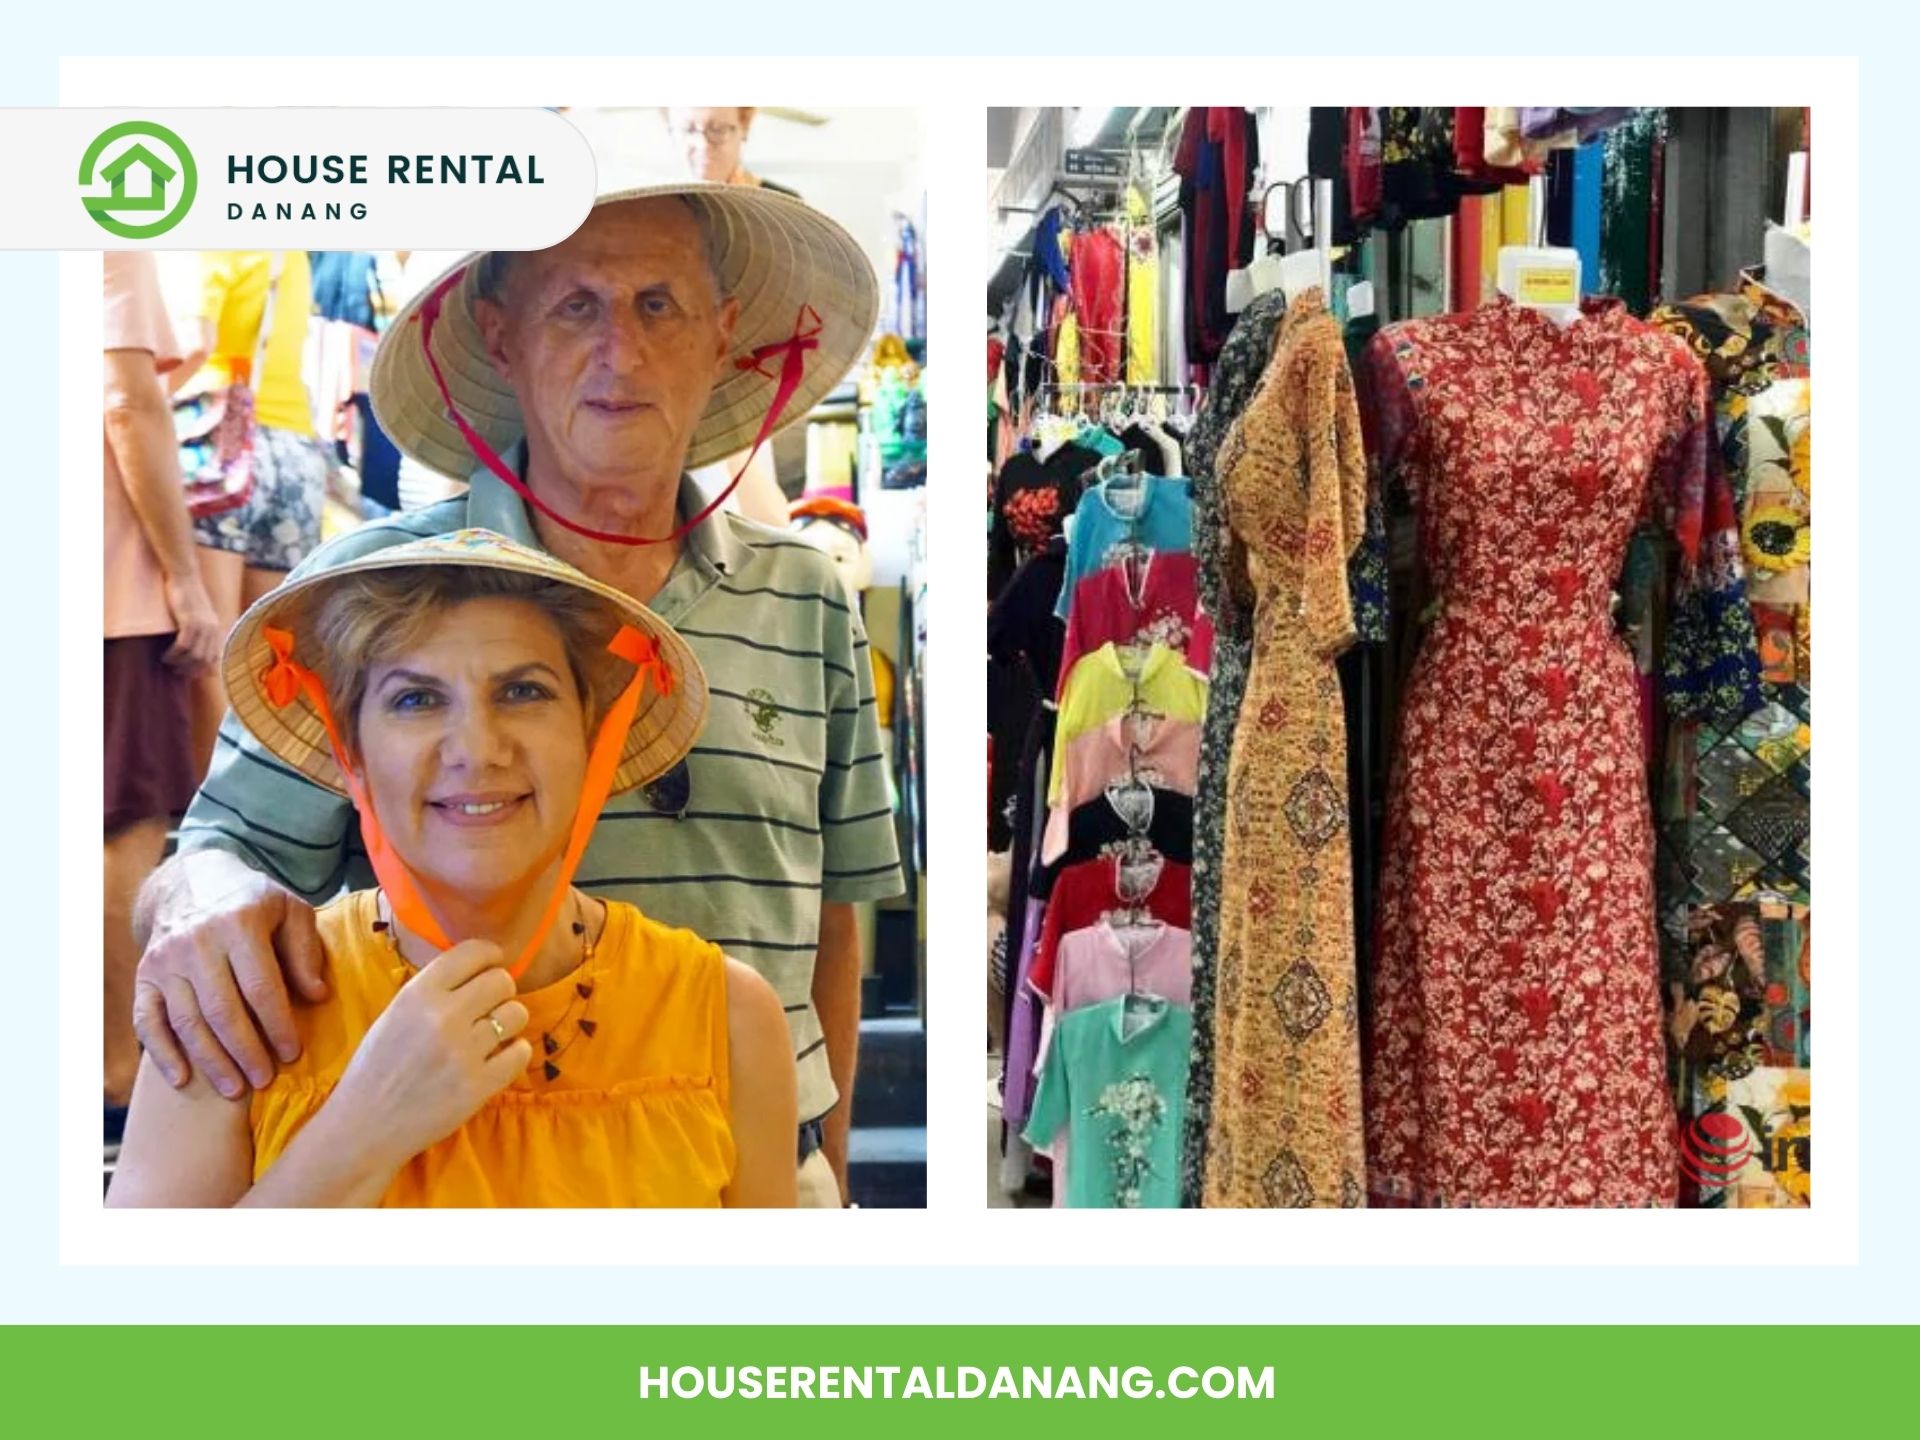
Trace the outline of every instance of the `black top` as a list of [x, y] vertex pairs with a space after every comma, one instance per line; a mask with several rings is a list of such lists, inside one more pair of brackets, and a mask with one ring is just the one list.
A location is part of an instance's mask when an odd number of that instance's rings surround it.
[[1065, 631], [1054, 612], [1066, 570], [1067, 545], [1064, 537], [1055, 536], [1044, 550], [1024, 561], [989, 609], [987, 637], [990, 657], [1004, 662], [1025, 664], [1037, 689], [1050, 698], [1057, 688]]
[[1129, 425], [1117, 437], [1128, 451], [1139, 456], [1144, 473], [1163, 477], [1167, 474], [1164, 453], [1158, 441], [1148, 432], [1143, 424], [1136, 422]]
[[1450, 216], [1458, 207], [1460, 192], [1454, 170], [1454, 107], [1383, 107], [1380, 112], [1382, 135], [1382, 224], [1391, 228], [1411, 220]]
[[[1314, 180], [1326, 179], [1332, 182], [1332, 243], [1337, 246], [1350, 246], [1358, 240], [1358, 231], [1353, 221], [1351, 194], [1345, 158], [1348, 126], [1347, 107], [1311, 107], [1307, 153], [1307, 173]], [[1320, 237], [1315, 237], [1315, 244], [1323, 243]]]
[[1030, 451], [1022, 450], [1005, 458], [995, 483], [988, 569], [988, 599], [995, 598], [1011, 579], [1021, 561], [1044, 548], [1055, 537], [1063, 533], [1065, 521], [1080, 500], [1082, 475], [1099, 465], [1100, 455], [1077, 444], [1067, 443], [1042, 463]]
[[[1038, 868], [1030, 893], [1041, 898], [1048, 896], [1059, 873], [1072, 865], [1100, 857], [1108, 847], [1117, 845], [1135, 834], [1104, 793], [1075, 806], [1068, 818], [1068, 847], [1057, 859]], [[1192, 862], [1193, 799], [1187, 794], [1152, 786], [1153, 816], [1142, 836], [1164, 857], [1186, 865]]]

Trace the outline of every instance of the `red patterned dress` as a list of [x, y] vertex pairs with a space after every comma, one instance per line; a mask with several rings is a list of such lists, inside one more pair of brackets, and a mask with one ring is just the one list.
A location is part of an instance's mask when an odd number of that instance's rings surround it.
[[1709, 432], [1706, 376], [1678, 341], [1633, 319], [1617, 301], [1589, 300], [1571, 326], [1503, 300], [1485, 309], [1392, 325], [1373, 340], [1366, 362], [1374, 458], [1409, 491], [1419, 514], [1421, 551], [1439, 601], [1406, 692], [1389, 801], [1365, 1076], [1369, 1186], [1373, 1204], [1615, 1207], [1671, 1205], [1676, 1196], [1675, 1120], [1665, 1082], [1653, 892], [1653, 842], [1635, 667], [1610, 618], [1611, 591], [1633, 528], [1648, 517], [1671, 525], [1683, 554], [1697, 549]]

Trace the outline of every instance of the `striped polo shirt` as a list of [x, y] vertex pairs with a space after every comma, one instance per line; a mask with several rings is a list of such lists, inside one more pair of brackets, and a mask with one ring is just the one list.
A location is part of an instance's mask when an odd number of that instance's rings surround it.
[[[830, 562], [820, 551], [777, 530], [722, 512], [691, 532], [663, 588], [647, 603], [686, 638], [707, 672], [712, 701], [706, 725], [689, 758], [691, 800], [683, 818], [655, 813], [639, 790], [609, 800], [575, 881], [583, 890], [633, 903], [658, 921], [688, 928], [763, 974], [785, 1005], [798, 1071], [800, 1115], [818, 1118], [837, 1101], [811, 992], [822, 902], [870, 901], [899, 893], [901, 877], [866, 634]], [[225, 849], [316, 903], [375, 882], [350, 804], [287, 768], [259, 746], [229, 713], [208, 775], [179, 829], [180, 850]], [[466, 495], [368, 524], [325, 544], [292, 573], [298, 578], [416, 538], [479, 526], [539, 548], [526, 506], [504, 482], [482, 469]], [[706, 503], [691, 480], [683, 480], [679, 505], [689, 515]]]

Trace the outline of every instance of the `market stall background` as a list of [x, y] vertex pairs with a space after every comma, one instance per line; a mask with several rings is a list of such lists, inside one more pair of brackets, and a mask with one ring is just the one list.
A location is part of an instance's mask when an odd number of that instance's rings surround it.
[[[993, 1203], [1030, 1196], [1036, 1176], [1016, 1133], [1031, 1096], [1043, 1013], [1028, 968], [1049, 977], [1057, 918], [1031, 901], [1054, 876], [1029, 853], [1051, 794], [1034, 801], [1033, 759], [1073, 735], [1073, 640], [1030, 602], [1034, 590], [1060, 592], [1062, 616], [1085, 564], [1055, 538], [1087, 488], [1146, 495], [1141, 514], [1185, 509], [1155, 476], [1192, 476], [1191, 545], [1201, 576], [1153, 633], [1213, 683], [1194, 805], [1192, 922], [1194, 1037], [1180, 1197], [1196, 1204], [1206, 1169], [1214, 967], [1239, 946], [1220, 933], [1247, 896], [1221, 904], [1219, 818], [1249, 659], [1243, 640], [1211, 633], [1220, 603], [1214, 459], [1296, 317], [1289, 297], [1317, 284], [1356, 365], [1378, 326], [1502, 304], [1502, 253], [1577, 256], [1586, 294], [1606, 294], [1684, 343], [1711, 376], [1717, 431], [1711, 459], [1737, 517], [1707, 513], [1706, 580], [1674, 568], [1672, 548], [1639, 536], [1619, 585], [1620, 624], [1639, 674], [1657, 845], [1642, 883], [1657, 894], [1661, 999], [1683, 1204], [1806, 1205], [1810, 1194], [1808, 774], [1811, 646], [1806, 596], [1810, 435], [1805, 277], [1810, 199], [1810, 114], [1800, 108], [1583, 111], [1098, 107], [989, 111], [989, 474], [992, 810], [987, 841], [997, 858], [989, 911], [1006, 927], [992, 969], [989, 1147], [1004, 1159]], [[1341, 831], [1352, 847], [1355, 996], [1349, 1003], [1290, 972], [1270, 998], [1288, 1031], [1316, 1032], [1327, 1009], [1347, 1003], [1362, 1024], [1375, 997], [1372, 944], [1394, 724], [1432, 596], [1420, 592], [1413, 516], [1374, 475], [1375, 507], [1352, 561], [1357, 644], [1340, 659], [1351, 765], [1347, 794], [1308, 805], [1296, 790], [1286, 821], [1315, 850]], [[1747, 628], [1699, 691], [1687, 691], [1670, 652], [1701, 641], [1698, 595]], [[1235, 1204], [1352, 1203], [1354, 1187], [1308, 1186], [1288, 1150]], [[1128, 535], [1162, 576], [1190, 541], [1163, 515]], [[1182, 864], [1155, 818], [1128, 841]], [[1134, 681], [1133, 708], [1175, 709], [1163, 684]], [[1255, 1071], [1235, 1068], [1233, 1107], [1250, 1102]], [[1751, 615], [1729, 596], [1743, 568]], [[1281, 695], [1259, 701], [1265, 726]]]

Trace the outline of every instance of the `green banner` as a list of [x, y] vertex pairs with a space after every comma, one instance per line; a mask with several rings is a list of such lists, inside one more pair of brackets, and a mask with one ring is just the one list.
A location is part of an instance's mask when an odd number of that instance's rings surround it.
[[1861, 1328], [1344, 1327], [471, 1327], [83, 1327], [11, 1330], [4, 1338], [4, 1381], [12, 1434], [123, 1433], [134, 1437], [309, 1436], [684, 1435], [964, 1437], [1153, 1434], [1176, 1440], [1217, 1434], [1622, 1436], [1719, 1430], [1736, 1415], [1794, 1417], [1788, 1427], [1828, 1434], [1871, 1433], [1908, 1409], [1913, 1333]]

